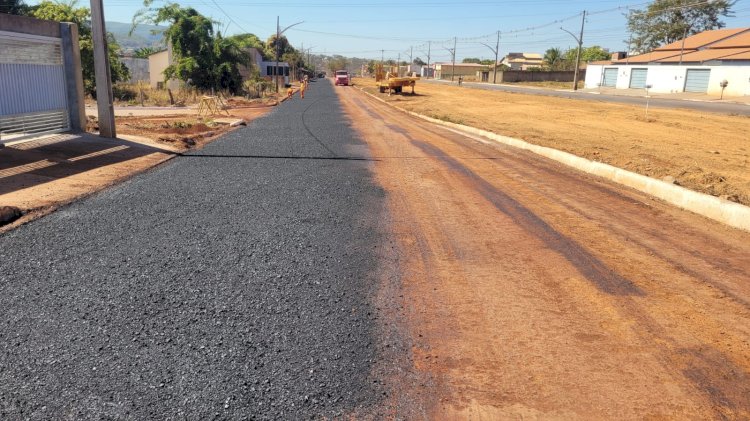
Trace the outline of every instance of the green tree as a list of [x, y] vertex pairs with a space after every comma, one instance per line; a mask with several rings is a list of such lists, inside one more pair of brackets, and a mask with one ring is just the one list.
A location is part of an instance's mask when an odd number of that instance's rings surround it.
[[258, 49], [261, 54], [266, 58], [265, 55], [266, 44], [258, 37], [254, 34], [250, 33], [245, 33], [243, 34], [239, 34], [228, 37], [231, 40], [235, 42], [242, 48], [254, 48]]
[[[581, 53], [580, 62], [585, 63], [602, 60], [606, 60], [610, 59], [611, 55], [608, 51], [599, 46], [592, 46], [590, 47], [583, 47]], [[575, 63], [577, 52], [577, 48], [573, 48], [566, 51], [564, 55], [564, 59], [560, 70], [575, 70]]]
[[546, 68], [552, 71], [562, 70], [565, 66], [565, 59], [561, 50], [555, 47], [547, 49], [544, 55], [544, 64]]
[[24, 15], [28, 14], [30, 8], [25, 4], [23, 0], [0, 0], [0, 13], [5, 13], [15, 15]]
[[464, 58], [462, 61], [462, 63], [469, 63], [480, 64], [481, 62], [482, 61], [478, 58]]
[[153, 47], [141, 47], [143, 48], [136, 49], [134, 52], [134, 57], [139, 58], [147, 58], [151, 55], [160, 51], [162, 51], [158, 49]]
[[732, 8], [737, 1], [731, 0], [717, 0], [701, 2], [690, 1], [685, 8], [684, 0], [656, 0], [647, 6], [645, 10], [637, 9], [630, 11], [627, 16], [629, 32], [633, 35], [630, 41], [630, 48], [632, 52], [642, 53], [652, 50], [662, 45], [668, 44], [682, 39], [685, 34], [689, 36], [703, 31], [723, 28], [725, 24], [720, 18], [732, 16]]
[[290, 44], [287, 39], [284, 35], [278, 38], [278, 42], [275, 34], [268, 38], [266, 45], [264, 56], [267, 60], [275, 60], [277, 51], [277, 43], [278, 45], [278, 53], [280, 57], [288, 52], [292, 52], [294, 49]]
[[[90, 9], [85, 7], [78, 7], [78, 0], [56, 1], [44, 0], [36, 6], [32, 6], [29, 11], [29, 15], [36, 18], [61, 22], [72, 22], [78, 26], [79, 34], [79, 44], [81, 56], [82, 71], [85, 91], [92, 95], [96, 95], [93, 46], [90, 22]], [[129, 70], [122, 63], [119, 58], [120, 48], [112, 34], [108, 32], [107, 37], [111, 77], [113, 83], [129, 79]]]
[[173, 62], [165, 69], [164, 74], [167, 79], [179, 79], [201, 89], [227, 89], [234, 93], [238, 93], [242, 86], [242, 82], [237, 65], [242, 64], [249, 64], [249, 57], [240, 47], [237, 41], [214, 33], [214, 21], [202, 15], [190, 7], [183, 7], [175, 3], [168, 3], [158, 8], [149, 8], [154, 0], [144, 0], [145, 8], [139, 11], [133, 19], [133, 27], [142, 22], [148, 22], [157, 25], [166, 21], [170, 25], [164, 32], [165, 40], [172, 46]]
[[423, 66], [427, 64], [427, 63], [423, 61], [420, 57], [416, 57], [413, 61], [413, 64], [420, 66]]
[[345, 57], [339, 55], [335, 55], [330, 59], [328, 63], [328, 67], [333, 75], [338, 70], [346, 69], [348, 61]]

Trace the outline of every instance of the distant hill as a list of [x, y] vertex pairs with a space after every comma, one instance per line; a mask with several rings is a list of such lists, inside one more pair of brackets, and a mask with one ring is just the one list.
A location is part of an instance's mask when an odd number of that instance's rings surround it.
[[106, 22], [106, 28], [108, 32], [112, 33], [117, 41], [124, 51], [134, 50], [145, 47], [163, 47], [164, 45], [161, 32], [167, 27], [151, 25], [138, 25], [135, 29], [132, 35], [129, 35], [132, 25], [131, 23], [111, 22]]

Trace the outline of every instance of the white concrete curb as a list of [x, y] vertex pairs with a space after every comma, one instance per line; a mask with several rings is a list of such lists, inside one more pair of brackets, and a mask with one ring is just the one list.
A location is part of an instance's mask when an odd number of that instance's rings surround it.
[[527, 150], [587, 173], [592, 174], [648, 194], [681, 208], [720, 222], [735, 228], [750, 231], [750, 207], [709, 195], [697, 192], [672, 184], [602, 163], [593, 161], [565, 152], [551, 148], [532, 144], [519, 139], [512, 138], [469, 126], [447, 122], [402, 109], [362, 90], [366, 94], [399, 110], [418, 118], [446, 127], [452, 128], [468, 134], [477, 135], [510, 146]]

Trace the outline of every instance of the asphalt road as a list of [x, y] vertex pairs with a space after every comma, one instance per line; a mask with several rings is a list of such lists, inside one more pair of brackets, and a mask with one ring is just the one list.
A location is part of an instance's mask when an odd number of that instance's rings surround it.
[[[521, 86], [496, 85], [481, 83], [464, 82], [462, 86], [476, 89], [491, 90], [525, 94], [597, 101], [627, 104], [645, 105], [645, 98], [641, 97], [624, 96], [603, 94], [594, 94], [583, 92], [562, 91], [551, 89], [534, 88]], [[718, 113], [746, 115], [750, 115], [750, 105], [724, 102], [711, 102], [667, 99], [663, 98], [650, 98], [650, 107], [667, 108], [679, 108]], [[450, 83], [424, 80], [427, 83]]]
[[332, 417], [354, 414], [382, 415], [380, 403], [389, 394], [378, 378], [380, 353], [401, 346], [378, 333], [379, 310], [375, 304], [380, 246], [387, 243], [380, 225], [384, 212], [384, 192], [372, 182], [366, 148], [340, 114], [340, 106], [330, 83], [314, 83], [303, 102], [297, 96], [267, 116], [188, 156], [180, 157], [134, 179], [0, 236], [0, 419], [290, 419]]

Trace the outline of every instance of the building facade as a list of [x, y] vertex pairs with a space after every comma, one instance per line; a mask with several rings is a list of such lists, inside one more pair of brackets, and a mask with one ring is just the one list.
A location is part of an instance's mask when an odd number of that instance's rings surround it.
[[750, 96], [750, 28], [736, 28], [707, 31], [659, 48], [647, 53], [606, 62], [589, 63], [585, 81], [586, 88], [606, 87], [620, 89], [647, 89], [655, 93], [674, 93], [685, 92], [714, 95], [741, 96]]

